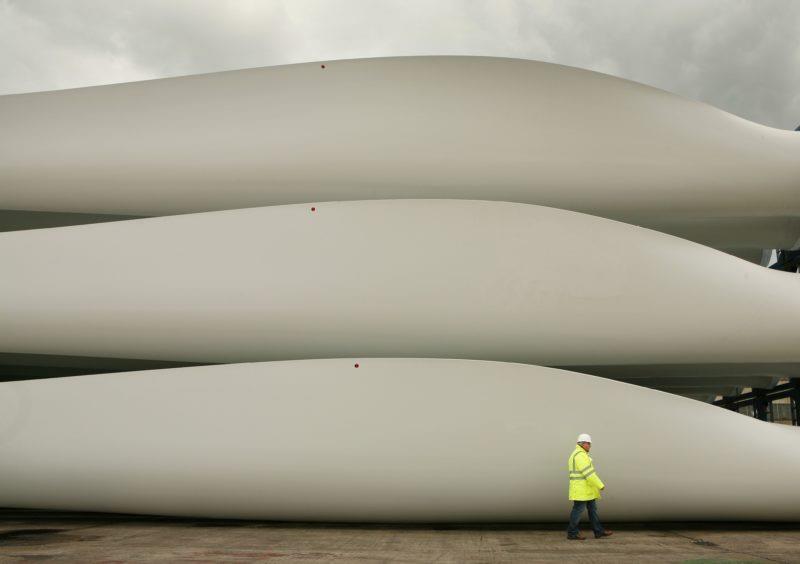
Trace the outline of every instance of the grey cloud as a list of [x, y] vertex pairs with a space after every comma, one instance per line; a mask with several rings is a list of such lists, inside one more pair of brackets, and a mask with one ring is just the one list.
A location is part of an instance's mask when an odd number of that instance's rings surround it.
[[0, 93], [33, 91], [305, 61], [371, 56], [430, 54], [462, 54], [522, 57], [566, 64], [618, 75], [716, 105], [738, 115], [776, 127], [792, 129], [800, 122], [800, 4], [791, 0], [674, 0], [662, 2], [639, 0], [608, 0], [601, 2], [562, 0], [535, 1], [406, 0], [286, 1], [147, 0], [110, 2], [102, 0], [0, 0]]
[[[606, 9], [587, 12], [571, 4], [571, 20], [581, 23], [582, 35], [593, 38], [573, 48], [556, 39], [555, 51], [560, 61], [601, 71], [604, 60], [613, 62], [612, 73], [710, 103], [752, 120], [783, 128], [793, 128], [800, 120], [800, 3], [771, 0], [752, 2], [707, 0], [703, 2], [646, 2], [622, 1], [601, 3]], [[603, 29], [612, 31], [608, 33], [594, 33]]]

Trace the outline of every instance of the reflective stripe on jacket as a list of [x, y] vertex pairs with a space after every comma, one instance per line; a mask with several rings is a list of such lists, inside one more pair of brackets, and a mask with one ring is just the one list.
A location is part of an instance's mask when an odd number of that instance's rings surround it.
[[569, 481], [569, 500], [582, 501], [587, 501], [596, 499], [600, 499], [600, 489], [605, 486], [594, 469], [591, 457], [579, 444], [570, 456], [568, 461]]

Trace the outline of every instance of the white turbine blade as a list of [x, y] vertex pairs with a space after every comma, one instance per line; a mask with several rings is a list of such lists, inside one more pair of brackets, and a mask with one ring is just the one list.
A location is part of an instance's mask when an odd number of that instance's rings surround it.
[[0, 384], [0, 506], [244, 518], [353, 521], [497, 521], [565, 520], [569, 509], [567, 459], [580, 432], [592, 433], [594, 465], [607, 487], [599, 512], [606, 520], [800, 520], [799, 497], [778, 478], [800, 466], [800, 433], [795, 428], [769, 424], [692, 400], [592, 376], [527, 365], [435, 359], [371, 359], [367, 358], [210, 366], [20, 382]]
[[0, 352], [199, 362], [234, 362], [364, 355], [470, 358], [572, 366], [800, 362], [800, 316], [788, 313], [800, 309], [800, 276], [766, 269], [697, 244], [626, 224], [572, 212], [523, 204], [454, 200], [401, 200], [327, 203], [259, 208], [0, 234]]
[[800, 239], [800, 134], [755, 124], [715, 108], [636, 83], [593, 72], [532, 61], [476, 57], [411, 57], [336, 61], [218, 73], [116, 85], [0, 97], [0, 209], [132, 215], [155, 215], [316, 201], [385, 198], [455, 198], [515, 201], [575, 210], [647, 226], [721, 248], [791, 248]]

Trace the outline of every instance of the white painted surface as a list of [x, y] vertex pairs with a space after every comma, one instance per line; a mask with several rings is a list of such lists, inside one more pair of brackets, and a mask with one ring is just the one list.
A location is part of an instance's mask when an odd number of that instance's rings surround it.
[[260, 208], [0, 234], [0, 351], [8, 352], [207, 362], [231, 362], [350, 356], [412, 356], [517, 361], [546, 365], [768, 363], [800, 361], [800, 317], [787, 313], [800, 309], [800, 276], [762, 268], [706, 247], [660, 233], [578, 213], [521, 204], [452, 200], [406, 200], [324, 203]]
[[608, 486], [599, 510], [605, 520], [705, 519], [722, 520], [800, 520], [800, 498], [791, 482], [791, 472], [800, 466], [800, 434], [793, 428], [765, 423], [696, 401], [596, 377], [526, 365], [433, 359], [340, 359], [188, 368], [0, 384], [0, 506], [273, 519], [382, 521], [565, 520], [568, 514], [566, 462], [579, 432], [591, 432], [596, 469]]
[[228, 72], [118, 85], [0, 97], [0, 209], [154, 215], [315, 201], [387, 198], [455, 198], [515, 201], [575, 210], [643, 225], [723, 248], [790, 248], [800, 240], [800, 133], [773, 129], [738, 118], [721, 110], [636, 83], [588, 71], [532, 61], [476, 57], [411, 57], [326, 62]]

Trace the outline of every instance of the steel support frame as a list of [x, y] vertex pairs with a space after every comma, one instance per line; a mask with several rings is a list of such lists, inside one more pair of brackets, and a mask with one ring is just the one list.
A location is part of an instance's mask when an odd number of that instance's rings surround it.
[[734, 396], [727, 396], [714, 402], [714, 405], [738, 412], [743, 407], [752, 406], [754, 417], [764, 421], [769, 421], [773, 419], [772, 402], [778, 399], [790, 398], [792, 425], [800, 426], [800, 378], [792, 378], [788, 383], [769, 389], [754, 388], [751, 392]]
[[800, 250], [796, 250], [792, 251], [788, 250], [776, 250], [776, 263], [769, 267], [772, 269], [790, 272], [798, 272], [800, 269]]

